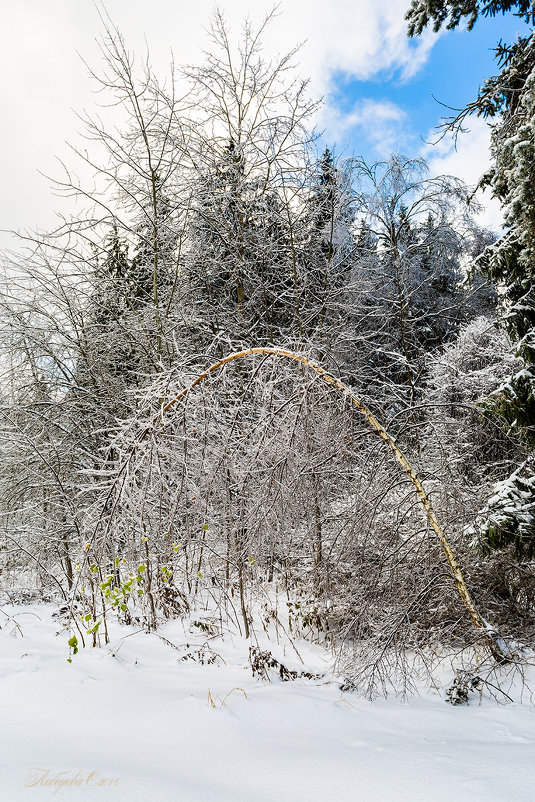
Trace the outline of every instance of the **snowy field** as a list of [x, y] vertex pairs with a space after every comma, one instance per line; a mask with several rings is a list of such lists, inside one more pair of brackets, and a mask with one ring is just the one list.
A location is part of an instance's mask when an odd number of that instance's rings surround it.
[[[405, 703], [393, 698], [370, 703], [355, 694], [343, 693], [329, 673], [323, 680], [300, 679], [283, 683], [275, 676], [270, 684], [252, 677], [245, 640], [230, 635], [208, 641], [220, 665], [204, 665], [181, 658], [204, 640], [201, 632], [194, 635], [176, 620], [158, 632], [166, 638], [115, 625], [110, 646], [100, 649], [82, 649], [68, 664], [67, 636], [51, 605], [2, 606], [0, 615], [0, 799], [12, 802], [53, 799], [146, 802], [285, 802], [404, 800], [480, 800], [484, 802], [535, 799], [535, 708], [528, 703], [499, 705], [476, 694], [468, 706], [452, 707], [444, 702], [444, 690], [427, 691]], [[301, 642], [297, 645], [308, 669], [318, 672], [329, 671], [329, 655], [318, 647]], [[274, 654], [293, 668], [303, 668], [293, 652], [272, 646]]]

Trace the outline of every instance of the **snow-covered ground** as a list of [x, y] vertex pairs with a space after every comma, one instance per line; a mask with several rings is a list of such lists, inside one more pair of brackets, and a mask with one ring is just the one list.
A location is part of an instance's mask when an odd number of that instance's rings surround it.
[[[179, 621], [170, 622], [158, 633], [180, 648], [179, 652], [155, 634], [115, 626], [110, 647], [82, 650], [68, 663], [67, 635], [50, 605], [1, 606], [0, 623], [0, 799], [12, 802], [49, 799], [148, 802], [351, 802], [381, 800], [483, 800], [535, 800], [535, 710], [529, 703], [500, 705], [488, 698], [455, 708], [445, 703], [443, 691], [426, 692], [404, 703], [392, 698], [371, 703], [352, 693], [343, 693], [333, 679], [281, 682], [275, 675], [271, 684], [251, 677], [246, 642], [231, 634], [208, 641], [219, 657], [217, 666], [182, 660], [187, 644], [204, 640], [201, 631], [194, 635]], [[319, 672], [328, 672], [329, 656], [321, 648], [301, 642], [298, 647], [307, 667]], [[301, 668], [290, 646], [272, 651], [293, 668]]]

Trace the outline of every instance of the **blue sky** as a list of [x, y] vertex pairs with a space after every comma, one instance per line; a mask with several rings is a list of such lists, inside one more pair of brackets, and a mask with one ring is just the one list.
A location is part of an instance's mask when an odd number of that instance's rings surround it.
[[363, 114], [361, 123], [330, 135], [328, 129], [326, 139], [349, 152], [354, 151], [372, 160], [382, 157], [393, 148], [412, 156], [420, 151], [424, 140], [429, 141], [434, 138], [432, 131], [440, 122], [440, 118], [453, 114], [439, 103], [461, 108], [475, 98], [482, 82], [498, 72], [494, 50], [500, 39], [507, 43], [513, 42], [517, 34], [524, 34], [529, 28], [512, 15], [500, 16], [493, 18], [480, 18], [471, 33], [462, 28], [442, 33], [433, 46], [423, 66], [410, 77], [404, 77], [402, 65], [379, 70], [372, 79], [360, 80], [341, 72], [334, 74], [328, 104], [337, 108], [343, 116], [350, 116], [352, 111], [369, 101], [374, 101], [373, 110], [381, 105], [390, 110], [391, 127], [396, 130], [384, 147], [375, 140], [373, 123]]

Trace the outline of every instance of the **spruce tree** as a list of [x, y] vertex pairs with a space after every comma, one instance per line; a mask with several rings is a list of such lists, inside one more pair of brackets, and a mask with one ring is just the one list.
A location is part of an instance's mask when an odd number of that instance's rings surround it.
[[[481, 539], [483, 547], [500, 548], [513, 544], [519, 557], [531, 557], [535, 552], [535, 204], [535, 40], [531, 31], [509, 46], [500, 42], [496, 50], [499, 73], [483, 83], [478, 95], [448, 126], [455, 131], [469, 114], [495, 119], [491, 134], [492, 166], [482, 181], [502, 203], [505, 217], [505, 231], [495, 244], [488, 248], [478, 261], [477, 269], [499, 286], [502, 301], [499, 322], [509, 333], [524, 364], [522, 369], [510, 377], [494, 395], [491, 405], [504, 422], [519, 432], [531, 448], [531, 456], [508, 477], [498, 484], [481, 518]], [[528, 24], [535, 23], [535, 8], [530, 0], [496, 0], [486, 3], [475, 0], [414, 0], [407, 15], [410, 36], [419, 35], [431, 21], [435, 30], [456, 28], [464, 19], [470, 31], [480, 15], [489, 16], [511, 12]]]
[[359, 182], [357, 196], [364, 222], [357, 244], [357, 259], [353, 271], [356, 378], [384, 408], [384, 413], [400, 413], [417, 405], [424, 380], [426, 357], [429, 352], [454, 336], [463, 315], [464, 294], [460, 287], [460, 262], [463, 252], [462, 239], [454, 224], [460, 185], [456, 180], [446, 177], [429, 178], [427, 165], [419, 160], [411, 160], [398, 155], [387, 161], [370, 165], [360, 162], [358, 166]]
[[351, 267], [354, 261], [356, 244], [354, 229], [354, 195], [352, 187], [352, 162], [342, 162], [327, 148], [313, 167], [310, 191], [305, 210], [306, 236], [300, 249], [299, 293], [301, 310], [302, 334], [310, 338], [318, 348], [319, 354], [323, 356], [336, 354], [339, 361], [342, 355], [340, 351], [341, 342], [347, 339], [351, 301], [350, 297]]

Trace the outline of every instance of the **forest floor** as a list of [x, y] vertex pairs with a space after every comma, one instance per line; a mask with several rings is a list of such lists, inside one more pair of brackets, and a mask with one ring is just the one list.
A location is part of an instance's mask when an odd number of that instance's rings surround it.
[[[423, 689], [405, 702], [393, 697], [369, 702], [357, 694], [340, 691], [340, 683], [329, 673], [331, 658], [325, 649], [301, 640], [296, 643], [304, 665], [290, 645], [270, 644], [274, 655], [292, 669], [324, 674], [323, 678], [282, 682], [274, 670], [271, 683], [252, 676], [246, 641], [233, 634], [211, 638], [191, 622], [171, 621], [154, 634], [114, 624], [108, 647], [80, 649], [69, 664], [68, 635], [52, 604], [0, 605], [0, 799], [12, 802], [49, 799], [151, 802], [371, 802], [375, 800], [482, 801], [529, 800], [535, 799], [535, 708], [530, 701], [500, 704], [486, 695], [473, 694], [469, 704], [453, 707], [445, 702], [445, 688]], [[183, 657], [204, 658], [205, 664]]]

